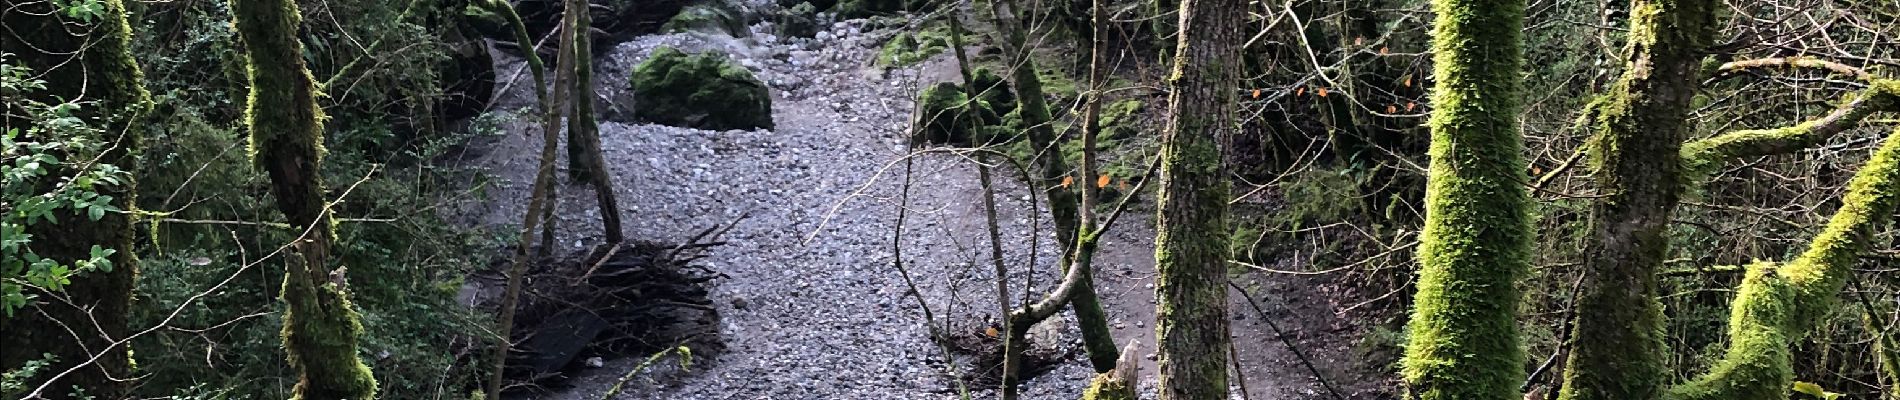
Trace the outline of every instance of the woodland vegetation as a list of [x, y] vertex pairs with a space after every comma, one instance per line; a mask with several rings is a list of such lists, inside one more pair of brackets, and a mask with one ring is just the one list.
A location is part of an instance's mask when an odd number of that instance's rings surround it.
[[[1900, 399], [1900, 66], [1900, 3], [1886, 0], [466, 0], [182, 0], [4, 0], [0, 15], [0, 399], [802, 398], [1361, 399]], [[706, 189], [698, 198], [662, 198], [720, 168], [775, 185], [750, 198]], [[810, 260], [721, 257], [746, 242], [772, 256], [803, 252], [814, 241], [872, 245]], [[860, 333], [849, 345], [800, 342], [792, 331], [853, 332], [865, 318], [917, 330]], [[798, 366], [782, 347], [892, 364]], [[728, 207], [715, 226], [690, 226], [686, 204], [695, 199]], [[873, 158], [850, 146], [742, 147], [798, 137], [884, 149]], [[765, 168], [682, 161], [652, 153], [740, 156]], [[875, 275], [809, 284], [802, 268]], [[640, 132], [671, 132], [720, 144], [712, 147]], [[919, 247], [958, 255], [960, 263], [914, 253]], [[827, 302], [813, 291], [872, 300]], [[962, 209], [948, 225], [924, 218]]]

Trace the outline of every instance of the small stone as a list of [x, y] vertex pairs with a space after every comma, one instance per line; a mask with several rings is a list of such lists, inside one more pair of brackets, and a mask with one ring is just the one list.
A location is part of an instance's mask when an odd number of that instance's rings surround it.
[[744, 310], [748, 309], [749, 305], [747, 301], [742, 298], [736, 298], [732, 300], [731, 304], [734, 309], [740, 310]]

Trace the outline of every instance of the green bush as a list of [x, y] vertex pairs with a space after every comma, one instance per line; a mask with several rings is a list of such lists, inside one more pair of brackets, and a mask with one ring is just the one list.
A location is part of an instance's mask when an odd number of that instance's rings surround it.
[[635, 101], [635, 114], [639, 119], [666, 125], [714, 130], [774, 129], [769, 89], [745, 68], [732, 61], [725, 54], [712, 52], [690, 55], [670, 47], [660, 47], [645, 61], [634, 67], [630, 79]]

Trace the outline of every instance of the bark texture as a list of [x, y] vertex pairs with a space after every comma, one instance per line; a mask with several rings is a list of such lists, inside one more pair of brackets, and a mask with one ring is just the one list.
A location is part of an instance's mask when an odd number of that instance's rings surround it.
[[1525, 7], [1524, 0], [1432, 0], [1435, 16], [1432, 49], [1434, 56], [1433, 112], [1428, 122], [1431, 131], [1425, 221], [1418, 252], [1421, 264], [1401, 374], [1410, 398], [1429, 400], [1496, 400], [1520, 398], [1517, 388], [1524, 376], [1521, 343], [1515, 323], [1521, 294], [1516, 285], [1529, 266], [1532, 235], [1522, 142], [1519, 134], [1521, 49], [1521, 32]]
[[1238, 126], [1237, 119], [1240, 45], [1246, 40], [1241, 31], [1249, 4], [1241, 0], [1183, 0], [1179, 12], [1179, 32], [1174, 62], [1167, 80], [1170, 91], [1166, 125], [1162, 137], [1160, 188], [1158, 203], [1156, 267], [1158, 378], [1161, 399], [1184, 400], [1227, 399], [1227, 364], [1230, 339], [1227, 319], [1228, 202], [1231, 191], [1224, 154]]
[[1585, 250], [1585, 272], [1572, 335], [1574, 339], [1559, 399], [1572, 400], [1654, 399], [1659, 396], [1670, 373], [1664, 361], [1664, 319], [1657, 291], [1657, 277], [1668, 250], [1667, 228], [1682, 191], [1680, 148], [1689, 127], [1687, 113], [1696, 92], [1702, 50], [1711, 42], [1715, 31], [1714, 0], [1638, 0], [1633, 3], [1624, 76], [1588, 109], [1596, 135], [1592, 147], [1597, 191], [1604, 197], [1593, 204], [1590, 235]]
[[[74, 277], [64, 291], [53, 295], [69, 299], [71, 304], [45, 297], [5, 323], [28, 330], [0, 336], [0, 370], [11, 370], [49, 353], [58, 359], [38, 378], [43, 379], [91, 360], [93, 364], [60, 378], [49, 395], [64, 396], [73, 385], [85, 389], [85, 393], [103, 398], [122, 398], [129, 386], [131, 375], [130, 349], [113, 343], [128, 336], [127, 318], [137, 273], [132, 220], [128, 213], [107, 213], [99, 220], [91, 220], [83, 213], [65, 212], [57, 215], [60, 224], [40, 223], [31, 227], [33, 251], [38, 255], [63, 262], [89, 258], [92, 245], [118, 251], [108, 258], [114, 267], [109, 271], [93, 271]], [[13, 54], [46, 81], [45, 102], [76, 100], [95, 102], [81, 109], [79, 116], [97, 120], [107, 147], [98, 161], [126, 169], [132, 168], [143, 130], [137, 120], [150, 108], [150, 98], [143, 86], [143, 74], [129, 53], [130, 29], [122, 0], [102, 0], [99, 18], [91, 22], [67, 19], [47, 2], [17, 4], [9, 1], [0, 15], [7, 29], [0, 31], [0, 50]], [[113, 197], [112, 206], [128, 211], [135, 208], [136, 188], [134, 177], [126, 175], [122, 184], [96, 186], [97, 193]], [[5, 126], [18, 127], [15, 113], [5, 112]]]
[[267, 171], [276, 205], [291, 225], [303, 231], [288, 259], [282, 294], [287, 306], [282, 334], [289, 362], [298, 371], [298, 381], [293, 390], [293, 400], [374, 399], [378, 384], [358, 353], [357, 342], [363, 328], [349, 300], [343, 268], [328, 269], [328, 261], [334, 237], [334, 222], [327, 207], [320, 170], [323, 153], [323, 115], [316, 103], [317, 89], [302, 57], [302, 45], [296, 37], [300, 15], [294, 0], [235, 0], [231, 2], [235, 28], [246, 46], [251, 89], [246, 112], [247, 124], [251, 131], [251, 157], [258, 167]]

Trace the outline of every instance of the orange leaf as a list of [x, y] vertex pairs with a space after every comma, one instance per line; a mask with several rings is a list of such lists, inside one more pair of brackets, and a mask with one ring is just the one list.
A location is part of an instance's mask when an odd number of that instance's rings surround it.
[[1097, 180], [1096, 185], [1099, 188], [1106, 187], [1110, 180], [1109, 176], [1104, 174], [1100, 176]]
[[1328, 89], [1323, 87], [1317, 89], [1317, 95], [1320, 97], [1326, 97], [1328, 94]]
[[1396, 109], [1397, 109], [1396, 105], [1388, 105], [1385, 112], [1388, 114], [1392, 114], [1396, 113]]
[[1354, 45], [1363, 45], [1364, 41], [1364, 37], [1356, 37], [1354, 43]]
[[1405, 108], [1407, 112], [1410, 112], [1414, 110], [1416, 106], [1416, 102], [1408, 102]]
[[1378, 50], [1380, 55], [1385, 55], [1389, 54], [1389, 48], [1387, 47], [1382, 47]]
[[1259, 98], [1261, 94], [1261, 90], [1259, 89], [1256, 89], [1252, 90], [1252, 98], [1257, 99]]
[[999, 331], [994, 327], [988, 327], [985, 331], [986, 335], [992, 338], [995, 338], [999, 336]]
[[1402, 84], [1406, 87], [1411, 87], [1412, 85], [1412, 79], [1409, 75], [1407, 76], [1406, 76]]
[[1129, 190], [1129, 185], [1127, 180], [1123, 180], [1118, 183], [1118, 188], [1120, 191], [1125, 192]]
[[1073, 176], [1065, 176], [1060, 184], [1060, 187], [1066, 188], [1072, 185], [1073, 181]]
[[1305, 93], [1306, 88], [1303, 86], [1296, 89], [1295, 94], [1296, 97], [1301, 96]]

